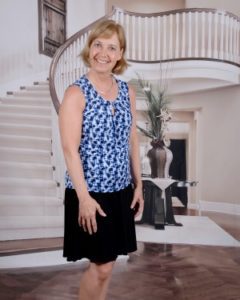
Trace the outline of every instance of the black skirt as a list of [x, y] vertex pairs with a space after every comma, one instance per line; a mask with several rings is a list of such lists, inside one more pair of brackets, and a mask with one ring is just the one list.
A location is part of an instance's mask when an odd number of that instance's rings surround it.
[[64, 236], [64, 243], [63, 256], [67, 258], [68, 261], [75, 261], [86, 258], [95, 263], [104, 263], [116, 260], [118, 255], [126, 255], [131, 252], [136, 251], [137, 247], [136, 238], [134, 216], [134, 209], [129, 208], [133, 199], [133, 189], [130, 184], [127, 188], [113, 193], [100, 193], [90, 192], [90, 194], [100, 205], [106, 214], [106, 217], [102, 217], [97, 213], [96, 218], [98, 227], [97, 232], [91, 235], [83, 230], [83, 228], [78, 225], [78, 215], [79, 205], [77, 196], [74, 189], [65, 189], [65, 213]]

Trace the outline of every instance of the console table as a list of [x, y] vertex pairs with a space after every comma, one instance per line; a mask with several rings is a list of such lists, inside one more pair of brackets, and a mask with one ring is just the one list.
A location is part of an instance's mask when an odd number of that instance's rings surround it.
[[172, 205], [172, 200], [171, 187], [172, 185], [180, 187], [185, 187], [194, 186], [198, 183], [195, 181], [180, 181], [169, 178], [152, 178], [149, 176], [142, 177], [144, 198], [145, 202], [143, 214], [141, 220], [136, 223], [148, 223], [155, 226], [155, 229], [164, 229], [166, 224], [167, 225], [182, 226], [182, 224], [177, 222], [174, 217]]

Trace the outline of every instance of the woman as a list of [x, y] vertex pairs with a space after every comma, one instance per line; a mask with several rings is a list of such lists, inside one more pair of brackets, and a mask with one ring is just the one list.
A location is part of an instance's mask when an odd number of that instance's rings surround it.
[[59, 114], [59, 125], [63, 151], [67, 168], [66, 176], [65, 207], [64, 256], [70, 261], [74, 261], [84, 258], [91, 260], [88, 269], [84, 272], [80, 284], [79, 296], [81, 300], [100, 299], [105, 299], [108, 285], [114, 263], [119, 255], [125, 255], [136, 250], [136, 239], [134, 218], [143, 212], [142, 182], [141, 177], [136, 122], [135, 95], [133, 89], [124, 82], [116, 78], [113, 74], [122, 74], [128, 65], [124, 57], [126, 45], [123, 27], [111, 20], [106, 20], [99, 23], [91, 32], [81, 55], [84, 62], [90, 70], [66, 90]]

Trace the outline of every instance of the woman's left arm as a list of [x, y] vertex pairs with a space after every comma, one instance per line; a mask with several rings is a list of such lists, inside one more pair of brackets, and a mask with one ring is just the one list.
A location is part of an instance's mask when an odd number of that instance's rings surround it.
[[140, 161], [139, 146], [137, 130], [136, 123], [136, 100], [135, 91], [129, 85], [129, 93], [131, 106], [132, 120], [132, 124], [130, 136], [130, 155], [131, 171], [133, 179], [134, 185], [134, 196], [131, 206], [132, 210], [136, 208], [135, 218], [143, 212], [144, 203], [143, 198], [142, 184], [141, 173]]

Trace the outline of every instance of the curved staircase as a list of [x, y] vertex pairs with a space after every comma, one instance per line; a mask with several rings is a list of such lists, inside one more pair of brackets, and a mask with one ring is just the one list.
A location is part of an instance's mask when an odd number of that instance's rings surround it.
[[52, 107], [48, 82], [41, 82], [25, 88], [22, 87], [19, 91], [8, 93], [7, 97], [1, 98], [0, 107], [0, 240], [7, 240], [32, 238], [55, 237], [63, 235], [63, 208], [62, 201], [58, 195], [58, 188], [57, 183], [54, 178], [54, 168], [52, 164], [52, 123], [51, 115]]

